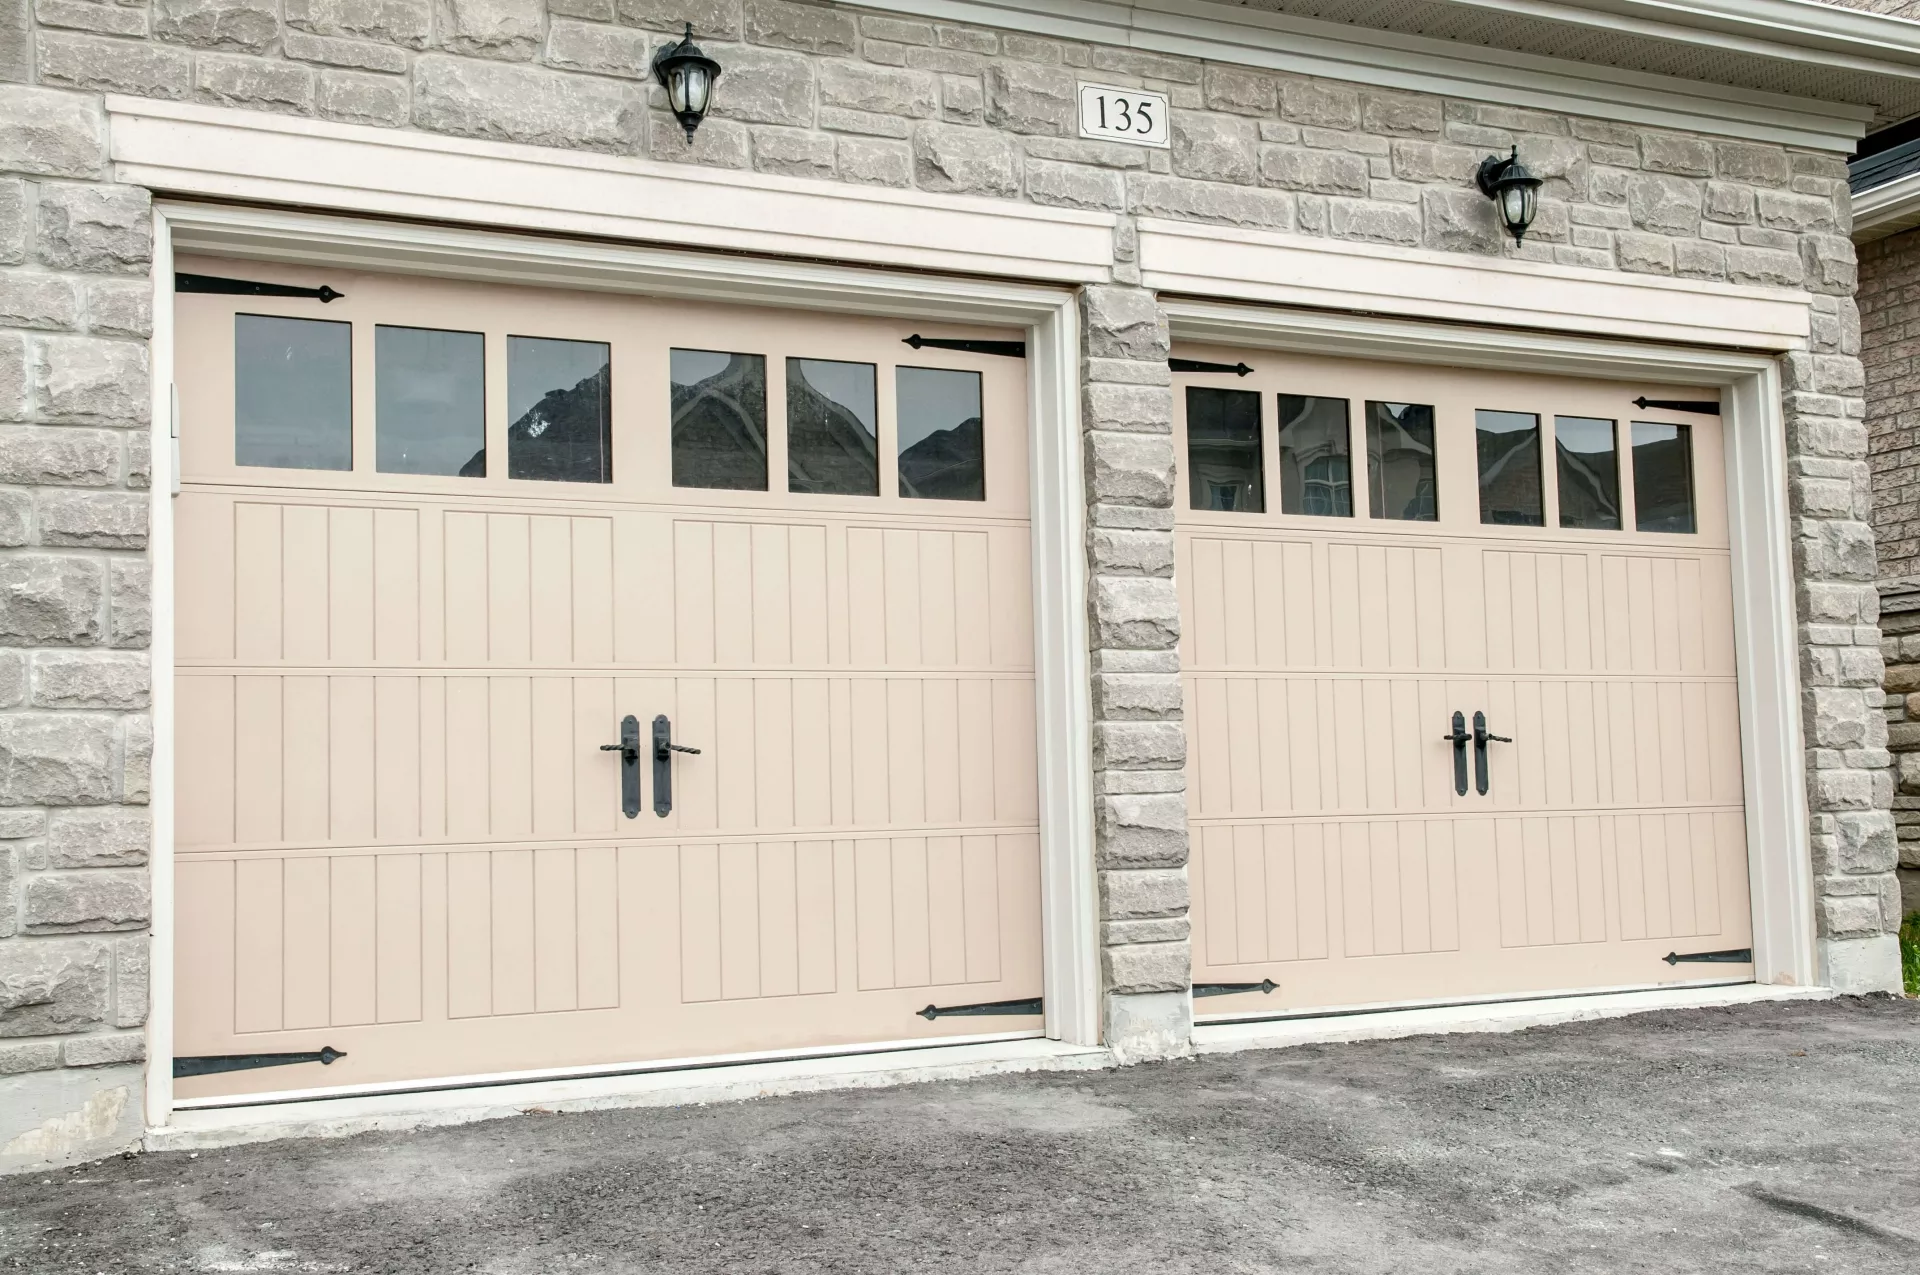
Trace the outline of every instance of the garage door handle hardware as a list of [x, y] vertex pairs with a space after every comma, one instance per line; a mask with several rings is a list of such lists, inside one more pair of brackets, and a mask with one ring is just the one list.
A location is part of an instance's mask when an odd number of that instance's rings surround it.
[[1671, 952], [1661, 959], [1671, 966], [1684, 962], [1715, 963], [1752, 963], [1752, 952], [1750, 948], [1724, 950], [1685, 954]]
[[641, 808], [640, 781], [640, 736], [638, 718], [630, 714], [622, 719], [620, 726], [620, 743], [599, 746], [602, 751], [619, 752], [621, 759], [622, 810], [627, 818], [636, 818]]
[[1487, 728], [1485, 714], [1476, 710], [1473, 719], [1473, 738], [1475, 753], [1476, 787], [1479, 794], [1485, 796], [1489, 791], [1489, 774], [1487, 746], [1490, 742], [1512, 743], [1512, 738], [1491, 734]]
[[1191, 992], [1193, 997], [1198, 998], [1236, 994], [1256, 991], [1265, 994], [1270, 994], [1280, 986], [1270, 979], [1264, 979], [1259, 982], [1199, 983], [1192, 985]]
[[1633, 405], [1642, 409], [1659, 409], [1700, 414], [1721, 415], [1721, 406], [1718, 402], [1700, 401], [1654, 400], [1643, 397], [1633, 400]]
[[943, 1007], [930, 1004], [915, 1014], [929, 1021], [945, 1016], [1037, 1015], [1043, 1013], [1043, 998], [1011, 1000]]
[[175, 277], [175, 293], [187, 293], [319, 299], [324, 305], [345, 295], [327, 286], [303, 287], [178, 272]]
[[917, 350], [924, 348], [951, 350], [1016, 358], [1026, 358], [1026, 342], [946, 338], [928, 338], [917, 333], [904, 338], [902, 342]]
[[316, 1062], [327, 1066], [347, 1054], [328, 1046], [316, 1051], [241, 1055], [176, 1057], [173, 1061], [172, 1074], [175, 1079], [262, 1068]]
[[1456, 710], [1452, 716], [1452, 732], [1440, 739], [1452, 744], [1455, 782], [1457, 795], [1465, 796], [1468, 788], [1466, 745], [1474, 738], [1465, 730], [1465, 719], [1462, 712]]
[[1232, 373], [1240, 377], [1250, 374], [1254, 369], [1244, 363], [1231, 364], [1179, 358], [1168, 358], [1169, 371], [1189, 373]]
[[[671, 743], [671, 724], [668, 717], [663, 714], [655, 717], [652, 724], [654, 794], [654, 810], [657, 816], [665, 817], [672, 809], [672, 753], [699, 754], [701, 749]], [[637, 812], [637, 794], [635, 808]]]

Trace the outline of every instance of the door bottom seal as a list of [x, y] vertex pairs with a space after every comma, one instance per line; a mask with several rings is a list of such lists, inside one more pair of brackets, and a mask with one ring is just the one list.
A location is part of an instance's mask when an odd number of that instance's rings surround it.
[[1220, 1026], [1272, 1022], [1306, 1021], [1401, 1013], [1419, 1010], [1457, 1009], [1519, 1004], [1537, 1001], [1577, 999], [1683, 989], [1750, 985], [1758, 981], [1752, 978], [1744, 978], [1574, 991], [1564, 991], [1483, 999], [1385, 1004], [1344, 1008], [1240, 1015], [1197, 1020], [1195, 1026]]

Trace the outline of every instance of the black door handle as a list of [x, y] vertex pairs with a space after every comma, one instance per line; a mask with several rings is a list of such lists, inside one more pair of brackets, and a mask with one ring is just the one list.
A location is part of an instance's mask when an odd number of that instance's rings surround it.
[[[677, 752], [698, 755], [701, 749], [671, 743], [671, 724], [668, 717], [663, 714], [655, 717], [652, 724], [654, 793], [654, 809], [657, 816], [665, 817], [672, 809], [672, 777], [671, 754]], [[634, 808], [637, 814], [637, 795]]]
[[1485, 714], [1477, 710], [1473, 718], [1473, 740], [1475, 755], [1476, 784], [1478, 793], [1483, 796], [1489, 792], [1489, 776], [1487, 746], [1490, 742], [1512, 743], [1512, 738], [1491, 734], [1487, 729]]
[[1441, 739], [1452, 744], [1456, 793], [1464, 797], [1468, 788], [1466, 747], [1472, 738], [1466, 731], [1464, 714], [1456, 710], [1452, 716], [1452, 732]]
[[641, 804], [639, 772], [640, 752], [640, 737], [638, 719], [631, 714], [622, 719], [620, 727], [620, 742], [601, 746], [601, 751], [614, 751], [620, 753], [623, 809], [627, 818], [637, 818]]

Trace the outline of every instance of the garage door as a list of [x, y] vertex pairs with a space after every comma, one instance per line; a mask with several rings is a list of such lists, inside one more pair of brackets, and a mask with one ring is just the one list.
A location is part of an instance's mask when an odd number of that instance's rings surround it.
[[[1721, 430], [1717, 414], [1633, 405], [1649, 387], [1235, 350], [1187, 349], [1183, 366], [1225, 366], [1176, 375], [1177, 427], [1185, 461], [1177, 534], [1193, 841], [1195, 985], [1201, 1013], [1253, 1013], [1750, 977], [1750, 926]], [[1716, 391], [1661, 387], [1654, 398], [1699, 404]]]
[[905, 346], [902, 323], [204, 260], [179, 264], [192, 275], [338, 290], [341, 300], [191, 290], [177, 302], [183, 476], [176, 509], [178, 605], [177, 1047], [185, 1099], [1032, 1029], [1034, 1013], [921, 1017], [922, 1009], [1036, 998], [1041, 992], [1024, 364], [1018, 358]]

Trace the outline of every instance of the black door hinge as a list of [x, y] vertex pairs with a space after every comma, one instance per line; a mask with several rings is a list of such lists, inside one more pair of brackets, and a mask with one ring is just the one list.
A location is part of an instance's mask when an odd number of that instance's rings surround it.
[[1170, 371], [1192, 373], [1232, 373], [1239, 377], [1243, 377], [1251, 373], [1254, 369], [1242, 362], [1235, 364], [1228, 364], [1180, 358], [1169, 358], [1167, 361]]
[[1716, 402], [1691, 400], [1658, 400], [1641, 397], [1633, 400], [1633, 405], [1642, 409], [1658, 409], [1701, 414], [1721, 415], [1721, 405]]
[[1027, 355], [1026, 342], [971, 339], [929, 338], [916, 333], [904, 338], [902, 342], [915, 349], [928, 348], [977, 353], [1024, 359]]
[[1685, 954], [1671, 952], [1661, 959], [1671, 966], [1683, 962], [1716, 963], [1752, 963], [1752, 950], [1748, 949], [1733, 949]]
[[1258, 982], [1200, 983], [1192, 985], [1191, 993], [1193, 997], [1198, 998], [1256, 992], [1269, 995], [1280, 986], [1271, 979], [1264, 979]]
[[176, 1079], [279, 1066], [316, 1062], [326, 1066], [348, 1055], [329, 1046], [318, 1051], [235, 1055], [176, 1057], [173, 1061], [172, 1074]]
[[318, 299], [324, 304], [345, 295], [328, 286], [304, 287], [186, 273], [175, 273], [175, 293], [188, 293]]
[[915, 1014], [930, 1021], [945, 1016], [1037, 1015], [1043, 1013], [1043, 998], [1036, 998], [1011, 1000], [945, 1007], [940, 1007], [930, 1004]]

